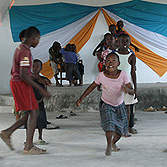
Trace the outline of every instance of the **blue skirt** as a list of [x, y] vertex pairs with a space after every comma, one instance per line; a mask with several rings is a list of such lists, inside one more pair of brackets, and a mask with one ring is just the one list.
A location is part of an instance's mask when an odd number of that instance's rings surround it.
[[99, 104], [100, 113], [101, 121], [101, 125], [104, 132], [111, 131], [115, 132], [122, 135], [126, 134], [128, 130], [128, 122], [126, 106], [125, 106], [124, 102], [121, 104], [117, 106], [112, 106], [108, 104], [101, 100]]

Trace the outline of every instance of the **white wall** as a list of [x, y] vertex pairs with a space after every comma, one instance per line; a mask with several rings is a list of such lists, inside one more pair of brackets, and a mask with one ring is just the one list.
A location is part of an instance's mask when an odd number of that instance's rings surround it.
[[[1, 72], [0, 79], [0, 94], [9, 93], [10, 91], [9, 81], [10, 79], [10, 71], [12, 63], [13, 55], [15, 48], [20, 44], [18, 43], [13, 43], [11, 36], [8, 13], [7, 13], [5, 18], [2, 23], [0, 27], [0, 39], [1, 37], [0, 44], [0, 68]], [[91, 83], [95, 78], [95, 77], [98, 73], [97, 64], [98, 62], [96, 57], [92, 56], [92, 52], [95, 47], [102, 38], [103, 40], [103, 36], [107, 31], [107, 25], [105, 21], [104, 17], [101, 13], [98, 19], [92, 35], [90, 39], [80, 52], [84, 62], [85, 68], [84, 83], [87, 84]], [[137, 79], [138, 83], [148, 83], [163, 82], [167, 82], [167, 73], [162, 77], [160, 77], [146, 65], [142, 62], [139, 60], [137, 60]], [[82, 4], [89, 5], [87, 4], [95, 5], [100, 4], [103, 2], [103, 4], [108, 5], [107, 3], [111, 4], [111, 0], [102, 1], [100, 0], [95, 0], [97, 1], [91, 0], [81, 0]], [[17, 0], [15, 4], [16, 5], [21, 4], [32, 3], [40, 2], [36, 0], [29, 0], [28, 2], [23, 0]], [[115, 0], [112, 3], [124, 2], [122, 1]], [[166, 0], [161, 0], [157, 2], [162, 2], [167, 3]], [[45, 2], [47, 3], [49, 1], [43, 0], [40, 1]], [[70, 0], [72, 1], [68, 1], [69, 2], [77, 2], [74, 0]], [[68, 0], [64, 1], [62, 2], [66, 2]], [[59, 2], [57, 1], [52, 1], [55, 2]], [[154, 2], [156, 1], [151, 0]]]
[[0, 72], [1, 70], [0, 79], [0, 93], [9, 93], [10, 91], [9, 81], [10, 79], [10, 72], [12, 63], [13, 55], [15, 49], [18, 44], [19, 43], [14, 44], [12, 38], [11, 39], [11, 34], [9, 26], [9, 21], [8, 14], [5, 18], [5, 19], [0, 27]]

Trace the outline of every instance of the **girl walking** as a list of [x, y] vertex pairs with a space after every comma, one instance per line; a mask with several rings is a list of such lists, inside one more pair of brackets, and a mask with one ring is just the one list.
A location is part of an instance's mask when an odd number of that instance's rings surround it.
[[102, 94], [99, 105], [101, 120], [101, 124], [102, 128], [106, 134], [107, 146], [105, 154], [107, 155], [111, 155], [111, 151], [117, 151], [121, 150], [117, 147], [116, 143], [120, 140], [121, 136], [127, 133], [128, 129], [128, 123], [126, 107], [125, 106], [123, 96], [124, 98], [124, 92], [126, 93], [133, 94], [134, 92], [130, 82], [130, 80], [127, 73], [123, 71], [117, 69], [117, 68], [120, 64], [118, 55], [116, 53], [112, 52], [111, 53], [107, 55], [105, 64], [106, 66], [104, 72], [99, 73], [95, 80], [85, 91], [77, 101], [75, 105], [79, 106], [83, 99], [90, 93], [99, 85], [101, 84], [102, 86]]

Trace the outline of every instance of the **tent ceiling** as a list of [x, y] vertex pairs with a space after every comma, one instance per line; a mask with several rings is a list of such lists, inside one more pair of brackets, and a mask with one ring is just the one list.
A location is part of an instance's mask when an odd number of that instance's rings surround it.
[[[25, 5], [44, 4], [51, 3], [62, 2], [78, 4], [86, 5], [97, 6], [108, 5], [120, 3], [130, 1], [128, 0], [27, 0], [29, 1], [25, 0], [15, 0], [15, 4], [13, 5]], [[1, 11], [5, 4], [11, 4], [9, 3], [13, 0], [0, 0], [0, 11]], [[146, 1], [158, 3], [167, 4], [167, 0], [143, 0]]]

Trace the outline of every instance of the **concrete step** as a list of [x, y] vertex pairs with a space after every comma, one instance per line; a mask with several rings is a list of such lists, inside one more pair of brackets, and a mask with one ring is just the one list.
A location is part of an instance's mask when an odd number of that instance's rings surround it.
[[7, 106], [10, 105], [12, 106], [13, 104], [13, 98], [12, 94], [1, 94], [0, 97], [0, 104], [7, 105]]
[[12, 94], [1, 94], [0, 97], [0, 113], [12, 113], [13, 105], [13, 98]]
[[8, 105], [0, 104], [0, 113], [12, 113], [13, 105]]

